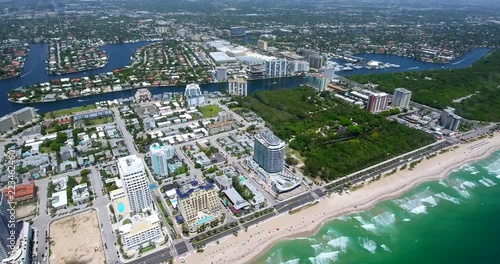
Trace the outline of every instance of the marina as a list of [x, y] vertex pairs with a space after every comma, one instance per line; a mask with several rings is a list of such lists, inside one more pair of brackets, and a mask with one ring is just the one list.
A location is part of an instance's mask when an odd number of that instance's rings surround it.
[[[64, 78], [81, 78], [111, 72], [118, 68], [122, 68], [128, 65], [133, 54], [136, 49], [152, 42], [134, 42], [136, 43], [106, 45], [101, 48], [109, 56], [109, 61], [103, 68], [57, 76], [48, 74], [44, 66], [48, 56], [48, 46], [44, 44], [32, 44], [23, 68], [21, 76], [0, 81], [0, 85], [4, 90], [0, 95], [0, 100], [8, 103], [1, 110], [0, 114], [4, 115], [19, 109], [24, 105], [9, 102], [7, 92], [20, 86], [31, 85]], [[361, 74], [369, 74], [410, 71], [415, 70], [450, 69], [468, 67], [477, 60], [489, 53], [492, 49], [486, 48], [478, 48], [470, 51], [463, 56], [456, 59], [447, 64], [426, 63], [409, 58], [394, 55], [374, 54], [358, 54], [357, 57], [380, 62], [400, 65], [400, 67], [377, 69], [360, 68], [355, 65], [352, 70], [346, 70], [335, 72], [341, 76], [345, 76]], [[124, 89], [120, 91], [111, 91], [107, 93], [86, 96], [85, 99], [79, 98], [73, 98], [62, 101], [30, 104], [41, 112], [47, 112], [89, 104], [99, 101], [108, 100], [133, 96], [135, 89], [141, 87], [134, 87], [134, 89]], [[282, 78], [250, 80], [248, 86], [249, 93], [259, 90], [297, 87], [306, 82], [302, 76]], [[184, 91], [184, 86], [159, 86], [149, 88], [153, 94], [164, 93], [166, 88], [170, 92], [180, 92]], [[220, 91], [226, 89], [226, 83], [212, 83], [208, 84], [200, 84], [202, 91]], [[333, 60], [341, 67], [346, 67], [345, 62]]]

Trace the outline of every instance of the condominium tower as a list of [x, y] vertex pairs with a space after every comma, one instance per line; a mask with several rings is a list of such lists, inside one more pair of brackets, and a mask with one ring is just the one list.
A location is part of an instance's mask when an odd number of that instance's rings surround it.
[[247, 88], [248, 84], [246, 80], [241, 78], [237, 79], [233, 79], [229, 80], [228, 85], [228, 93], [233, 96], [240, 96], [242, 97], [247, 96]]
[[118, 159], [118, 168], [120, 176], [124, 185], [126, 196], [128, 200], [130, 206], [130, 210], [134, 212], [140, 212], [144, 209], [152, 207], [152, 198], [149, 187], [149, 183], [144, 167], [142, 159], [141, 159], [135, 155], [130, 155]]
[[283, 77], [287, 76], [288, 68], [288, 61], [285, 59], [276, 59], [272, 60], [266, 61], [266, 77], [271, 78], [279, 77]]
[[282, 171], [284, 166], [285, 148], [285, 143], [277, 137], [268, 129], [263, 129], [255, 136], [254, 145], [254, 159], [263, 169], [269, 173], [276, 173]]
[[388, 100], [388, 95], [385, 93], [374, 93], [369, 96], [368, 104], [367, 105], [367, 109], [372, 113], [379, 113], [385, 110], [387, 106]]
[[392, 105], [403, 109], [408, 109], [409, 107], [411, 97], [412, 93], [411, 91], [404, 88], [396, 88], [394, 91], [394, 93], [392, 99]]
[[168, 160], [174, 157], [175, 153], [174, 148], [170, 145], [161, 145], [158, 143], [153, 143], [150, 147], [150, 152], [152, 164], [153, 172], [157, 175], [163, 177], [168, 176]]

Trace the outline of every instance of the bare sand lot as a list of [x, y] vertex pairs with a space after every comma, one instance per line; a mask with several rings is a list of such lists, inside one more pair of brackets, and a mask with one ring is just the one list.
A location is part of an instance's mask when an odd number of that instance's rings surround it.
[[99, 228], [99, 224], [96, 211], [90, 210], [85, 212], [55, 221], [50, 224], [50, 251], [51, 249], [50, 263], [57, 264], [75, 263], [98, 264], [105, 263], [105, 259], [103, 246]]
[[31, 203], [27, 203], [21, 204], [16, 206], [16, 219], [21, 219], [26, 218], [32, 216], [31, 219], [36, 213], [36, 211], [37, 207], [36, 202], [29, 202]]

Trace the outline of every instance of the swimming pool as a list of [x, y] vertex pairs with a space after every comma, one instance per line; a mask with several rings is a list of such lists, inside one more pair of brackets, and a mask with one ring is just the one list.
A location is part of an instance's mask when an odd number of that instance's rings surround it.
[[242, 176], [241, 175], [239, 179], [242, 184], [246, 179]]
[[117, 208], [119, 213], [123, 213], [125, 210], [125, 206], [121, 201], [119, 204], [118, 202]]
[[208, 216], [200, 220], [195, 224], [198, 226], [199, 226], [211, 221], [213, 218], [213, 216]]

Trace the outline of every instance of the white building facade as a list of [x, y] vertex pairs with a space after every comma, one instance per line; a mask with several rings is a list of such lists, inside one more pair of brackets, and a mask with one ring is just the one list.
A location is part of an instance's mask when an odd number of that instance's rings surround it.
[[248, 92], [247, 91], [248, 84], [246, 80], [241, 78], [237, 79], [235, 79], [229, 80], [228, 85], [228, 93], [233, 96], [240, 96], [242, 97], [247, 96]]
[[201, 105], [205, 103], [205, 98], [202, 93], [201, 90], [200, 86], [197, 84], [190, 84], [186, 85], [185, 93], [184, 95], [186, 99], [186, 101], [189, 107], [193, 106], [197, 106]]
[[393, 95], [392, 100], [392, 105], [403, 109], [409, 109], [409, 106], [411, 98], [412, 93], [411, 91], [404, 88], [396, 88]]
[[149, 187], [149, 183], [144, 167], [142, 159], [141, 159], [135, 155], [130, 155], [118, 159], [118, 168], [120, 176], [124, 185], [126, 196], [130, 206], [130, 210], [134, 212], [140, 212], [144, 209], [152, 207], [152, 198]]
[[276, 60], [272, 60], [266, 61], [266, 77], [270, 78], [283, 77], [287, 76], [288, 68], [288, 61], [285, 59], [274, 59]]

